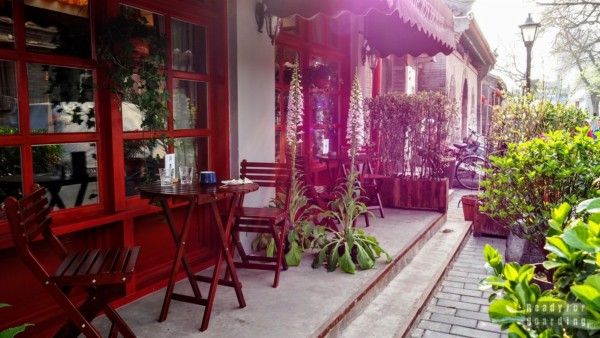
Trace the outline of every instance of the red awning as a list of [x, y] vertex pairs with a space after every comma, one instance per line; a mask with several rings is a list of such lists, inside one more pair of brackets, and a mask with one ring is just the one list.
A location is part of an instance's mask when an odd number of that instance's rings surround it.
[[296, 15], [309, 19], [319, 14], [335, 17], [345, 12], [365, 16], [365, 36], [371, 47], [378, 51], [382, 57], [392, 54], [401, 56], [407, 54], [415, 55], [425, 54], [434, 55], [440, 52], [448, 54], [455, 48], [456, 40], [453, 28], [453, 15], [449, 8], [440, 0], [264, 0], [271, 13], [280, 17], [286, 17]]

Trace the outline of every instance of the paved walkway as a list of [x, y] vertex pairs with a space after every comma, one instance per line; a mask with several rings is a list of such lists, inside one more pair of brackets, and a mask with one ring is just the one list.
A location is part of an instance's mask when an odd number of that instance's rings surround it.
[[488, 300], [489, 292], [483, 292], [478, 289], [478, 282], [486, 276], [482, 251], [485, 244], [489, 243], [503, 252], [505, 245], [505, 240], [496, 238], [478, 237], [471, 237], [453, 263], [446, 276], [438, 286], [419, 321], [411, 333], [410, 337], [455, 337], [459, 336], [483, 338], [490, 337], [506, 337], [506, 334], [501, 334], [499, 326], [490, 322], [488, 314]]

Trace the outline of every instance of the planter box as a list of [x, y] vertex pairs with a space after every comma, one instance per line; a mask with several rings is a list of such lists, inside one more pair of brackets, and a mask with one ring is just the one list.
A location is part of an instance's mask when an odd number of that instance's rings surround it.
[[448, 179], [431, 180], [419, 179], [397, 178], [396, 177], [384, 180], [381, 187], [381, 194], [384, 207], [395, 208], [425, 210], [429, 210], [443, 212], [447, 212], [448, 204], [448, 192], [449, 190]]
[[494, 219], [487, 215], [479, 211], [479, 208], [475, 208], [475, 213], [473, 223], [473, 236], [479, 236], [486, 235], [505, 238], [508, 236], [509, 232], [501, 220]]

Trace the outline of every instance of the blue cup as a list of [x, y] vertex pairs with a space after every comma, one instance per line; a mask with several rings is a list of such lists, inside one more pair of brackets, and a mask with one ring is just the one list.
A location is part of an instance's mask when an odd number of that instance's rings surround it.
[[201, 171], [200, 174], [200, 183], [205, 185], [216, 184], [217, 182], [216, 173], [213, 171]]

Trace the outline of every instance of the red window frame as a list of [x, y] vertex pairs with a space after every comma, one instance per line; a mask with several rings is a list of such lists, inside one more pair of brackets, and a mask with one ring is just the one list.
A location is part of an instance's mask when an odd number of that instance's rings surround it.
[[[339, 147], [343, 144], [345, 137], [345, 125], [350, 87], [350, 34], [338, 38], [337, 46], [328, 45], [330, 34], [328, 21], [333, 19], [321, 15], [311, 20], [297, 19], [298, 28], [296, 34], [283, 31], [277, 36], [275, 54], [279, 48], [288, 48], [298, 52], [302, 75], [305, 75], [312, 59], [316, 57], [338, 63], [340, 83], [339, 92], [333, 94], [338, 96], [338, 120], [335, 126], [337, 130], [337, 141], [338, 149], [330, 149], [330, 151], [340, 151]], [[309, 89], [307, 85], [303, 82], [305, 112], [304, 125], [303, 155], [315, 162], [315, 157], [312, 149], [313, 137], [311, 131], [314, 127]], [[285, 140], [285, 108], [286, 98], [282, 94], [277, 99], [282, 110], [281, 123], [275, 126], [276, 133], [282, 133], [277, 145], [279, 154], [284, 154], [286, 145]], [[289, 86], [285, 82], [283, 74], [283, 65], [279, 64], [279, 68], [281, 72], [275, 86], [281, 93], [289, 92]], [[323, 29], [324, 44], [313, 40], [317, 21]], [[350, 18], [341, 18], [346, 21], [350, 24]], [[280, 161], [285, 161], [285, 156], [280, 156]]]
[[[54, 225], [63, 226], [59, 233], [76, 231], [89, 227], [122, 220], [153, 211], [148, 202], [137, 197], [125, 197], [124, 140], [158, 137], [166, 134], [172, 137], [209, 137], [209, 150], [208, 159], [210, 167], [216, 171], [219, 177], [229, 177], [229, 121], [228, 76], [227, 42], [226, 2], [214, 0], [176, 0], [166, 1], [144, 0], [90, 0], [91, 58], [86, 58], [29, 52], [25, 49], [24, 0], [13, 0], [13, 22], [15, 41], [15, 49], [0, 49], [0, 59], [15, 62], [19, 111], [19, 135], [0, 136], [0, 146], [20, 146], [23, 193], [30, 193], [34, 178], [33, 173], [32, 145], [41, 144], [95, 142], [97, 146], [97, 177], [100, 200], [98, 204], [53, 211]], [[169, 101], [169, 117], [168, 132], [123, 132], [120, 103], [108, 88], [94, 88], [96, 131], [88, 133], [34, 134], [29, 132], [29, 108], [27, 74], [27, 63], [35, 63], [91, 69], [95, 83], [106, 83], [107, 75], [96, 59], [96, 46], [97, 28], [106, 22], [107, 18], [116, 15], [121, 3], [150, 11], [183, 21], [203, 25], [206, 29], [207, 57], [207, 74], [201, 75], [170, 69], [171, 55], [167, 52], [168, 68], [168, 90], [172, 92], [172, 79], [206, 81], [208, 88], [208, 129], [173, 130], [172, 103]], [[6, 221], [0, 221], [0, 247], [8, 246], [8, 227]], [[166, 24], [166, 35], [170, 41], [170, 24]], [[135, 211], [121, 216], [119, 212]], [[85, 220], [95, 219], [92, 223]], [[106, 216], [106, 222], [101, 221]]]

